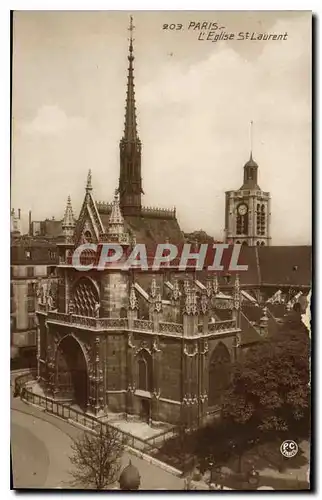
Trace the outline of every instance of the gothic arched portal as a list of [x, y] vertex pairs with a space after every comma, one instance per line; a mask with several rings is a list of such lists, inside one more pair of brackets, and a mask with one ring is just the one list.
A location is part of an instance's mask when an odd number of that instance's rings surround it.
[[71, 400], [77, 404], [83, 409], [86, 409], [88, 401], [88, 370], [85, 356], [80, 344], [73, 335], [68, 335], [62, 339], [58, 346], [56, 356], [56, 387], [57, 393], [60, 397]]
[[212, 353], [209, 363], [209, 378], [208, 401], [208, 405], [211, 406], [218, 404], [220, 404], [221, 396], [224, 390], [228, 387], [230, 382], [231, 364], [231, 360], [229, 352], [226, 346], [220, 341]]

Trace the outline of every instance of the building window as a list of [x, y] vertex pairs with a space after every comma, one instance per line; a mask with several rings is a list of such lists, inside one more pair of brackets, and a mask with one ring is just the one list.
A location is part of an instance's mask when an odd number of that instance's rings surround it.
[[26, 259], [31, 259], [31, 251], [27, 250], [26, 249], [25, 254]]
[[86, 231], [84, 234], [84, 236], [87, 242], [92, 242], [92, 235], [90, 231]]
[[260, 227], [261, 235], [264, 236], [265, 234], [265, 229], [266, 231], [265, 224], [265, 207], [263, 203], [261, 207], [260, 222]]
[[73, 288], [72, 293], [72, 297], [74, 304], [75, 312], [74, 314], [82, 316], [91, 317], [95, 317], [97, 313], [97, 307], [99, 304], [99, 299], [98, 292], [92, 281], [88, 278], [82, 277], [76, 283]]
[[49, 259], [51, 260], [55, 260], [56, 258], [56, 252], [51, 250], [49, 250]]
[[27, 277], [33, 277], [34, 275], [34, 267], [30, 266], [28, 267], [27, 268]]
[[33, 297], [35, 293], [35, 284], [33, 283], [28, 283], [28, 295], [29, 297]]
[[31, 312], [35, 312], [35, 298], [33, 297], [28, 297], [28, 310], [29, 314]]
[[151, 392], [152, 390], [152, 360], [151, 356], [147, 351], [143, 349], [140, 353], [138, 359], [138, 389]]
[[216, 346], [213, 352], [210, 359], [209, 368], [209, 407], [220, 403], [223, 392], [229, 385], [230, 381], [231, 365], [231, 361], [229, 352], [226, 346], [221, 342]]

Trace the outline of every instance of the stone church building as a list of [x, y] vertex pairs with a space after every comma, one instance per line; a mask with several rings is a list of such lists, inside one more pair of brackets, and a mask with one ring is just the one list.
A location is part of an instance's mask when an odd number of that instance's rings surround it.
[[118, 269], [100, 271], [95, 268], [86, 272], [77, 271], [71, 264], [72, 251], [82, 243], [116, 242], [129, 249], [136, 243], [155, 244], [159, 242], [182, 243], [184, 239], [174, 210], [146, 208], [142, 206], [141, 145], [137, 129], [133, 68], [133, 43], [131, 31], [127, 85], [124, 135], [120, 142], [120, 168], [119, 185], [112, 203], [96, 202], [93, 196], [91, 172], [88, 176], [83, 206], [76, 222], [69, 197], [62, 226], [65, 238], [58, 244], [59, 262], [55, 278], [40, 281], [37, 294], [38, 298], [37, 356], [39, 380], [46, 394], [55, 399], [73, 402], [86, 411], [99, 415], [110, 411], [144, 419], [152, 424], [167, 422], [197, 425], [206, 419], [208, 415], [220, 409], [220, 397], [229, 380], [231, 362], [236, 359], [239, 339], [238, 321], [240, 302], [239, 276], [234, 277], [233, 293], [225, 294], [219, 291], [218, 277], [212, 275], [199, 280], [196, 275], [162, 271], [156, 274]]
[[[192, 427], [200, 425], [220, 410], [222, 392], [229, 385], [231, 365], [249, 345], [259, 342], [268, 332], [269, 324], [277, 325], [278, 308], [285, 308], [280, 304], [270, 304], [263, 309], [259, 305], [266, 303], [271, 296], [305, 293], [310, 289], [311, 271], [311, 249], [307, 247], [270, 247], [270, 196], [258, 187], [258, 167], [251, 156], [244, 168], [244, 183], [239, 190], [226, 192], [226, 240], [242, 244], [243, 259], [248, 265], [248, 271], [230, 275], [209, 275], [204, 271], [191, 270], [187, 273], [169, 266], [157, 272], [125, 270], [121, 265], [102, 270], [95, 267], [87, 271], [76, 270], [72, 263], [73, 251], [84, 243], [118, 243], [128, 252], [137, 242], [152, 247], [159, 243], [183, 244], [184, 240], [175, 209], [158, 209], [141, 206], [143, 190], [141, 168], [142, 145], [138, 135], [135, 102], [132, 27], [129, 48], [124, 132], [120, 142], [120, 168], [119, 183], [112, 203], [97, 202], [93, 196], [92, 173], [88, 174], [83, 204], [78, 219], [75, 219], [69, 197], [62, 223], [63, 236], [57, 244], [58, 260], [55, 275], [39, 281], [37, 289], [37, 351], [38, 379], [46, 395], [56, 400], [69, 402], [97, 416], [112, 412], [144, 420], [154, 425], [166, 422]], [[89, 250], [82, 255], [92, 263], [92, 257]]]

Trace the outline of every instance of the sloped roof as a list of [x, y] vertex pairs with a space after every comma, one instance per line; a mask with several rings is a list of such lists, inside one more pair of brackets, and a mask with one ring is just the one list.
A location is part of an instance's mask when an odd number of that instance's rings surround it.
[[[176, 218], [162, 218], [158, 216], [153, 217], [153, 214], [145, 214], [141, 216], [125, 216], [125, 229], [135, 235], [137, 243], [144, 243], [148, 245], [151, 245], [159, 243], [165, 243], [168, 237], [170, 243], [177, 244], [184, 242], [184, 237]], [[100, 213], [100, 217], [106, 232], [108, 227], [110, 214], [106, 213]]]
[[256, 329], [250, 322], [243, 312], [241, 312], [240, 315], [240, 324], [241, 332], [240, 337], [241, 339], [240, 344], [242, 347], [262, 341], [262, 337], [261, 336]]
[[268, 247], [253, 247], [257, 250], [261, 276], [261, 280], [262, 284], [283, 285], [295, 285], [310, 286], [312, 277], [312, 250], [311, 246], [272, 246]]
[[246, 317], [247, 315], [248, 320], [252, 322], [259, 323], [260, 320], [263, 315], [263, 311], [262, 310], [259, 306], [253, 305], [246, 305], [242, 304], [242, 312], [243, 312]]

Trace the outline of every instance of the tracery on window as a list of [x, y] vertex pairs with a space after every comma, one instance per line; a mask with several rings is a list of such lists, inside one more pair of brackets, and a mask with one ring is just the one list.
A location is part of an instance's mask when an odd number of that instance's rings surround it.
[[151, 392], [153, 390], [152, 385], [152, 358], [150, 354], [144, 349], [142, 349], [139, 354], [137, 359], [138, 371], [138, 376], [137, 387], [138, 389]]

